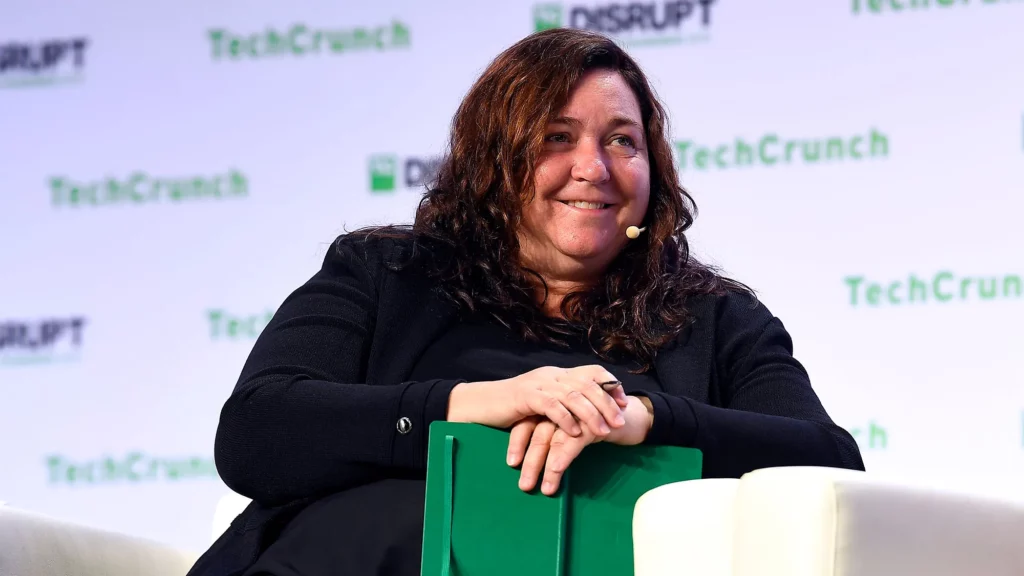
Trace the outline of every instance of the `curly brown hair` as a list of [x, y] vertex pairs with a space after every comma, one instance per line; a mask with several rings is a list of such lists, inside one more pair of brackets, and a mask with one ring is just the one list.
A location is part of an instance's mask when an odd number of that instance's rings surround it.
[[[528, 36], [498, 55], [468, 92], [452, 120], [449, 149], [418, 208], [411, 232], [416, 238], [444, 246], [450, 257], [437, 267], [443, 293], [466, 312], [488, 314], [526, 339], [564, 344], [571, 334], [583, 332], [596, 353], [607, 359], [626, 358], [638, 361], [641, 371], [651, 368], [657, 349], [678, 335], [688, 322], [687, 299], [693, 295], [723, 293], [729, 290], [752, 291], [692, 258], [684, 232], [692, 225], [697, 210], [694, 201], [679, 183], [664, 110], [637, 63], [613, 41], [597, 33], [573, 29], [551, 29]], [[532, 198], [534, 166], [543, 148], [546, 126], [567, 102], [572, 89], [586, 72], [595, 69], [615, 70], [622, 75], [638, 99], [649, 146], [651, 198], [644, 222], [648, 230], [641, 240], [630, 242], [608, 268], [601, 283], [567, 295], [561, 305], [562, 318], [548, 318], [537, 304], [537, 285], [548, 288], [538, 273], [519, 265], [518, 231], [524, 206]], [[398, 228], [388, 227], [389, 233], [402, 233]]]

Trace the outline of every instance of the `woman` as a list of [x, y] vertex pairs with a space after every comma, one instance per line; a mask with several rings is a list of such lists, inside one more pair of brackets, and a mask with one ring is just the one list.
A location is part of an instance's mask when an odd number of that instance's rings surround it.
[[855, 442], [826, 415], [793, 351], [782, 324], [744, 288], [690, 258], [684, 234], [696, 209], [677, 181], [664, 113], [637, 64], [606, 37], [563, 28], [530, 35], [499, 56], [471, 89], [453, 120], [449, 155], [419, 207], [413, 228], [385, 227], [344, 235], [329, 250], [321, 270], [285, 301], [254, 347], [235, 390], [224, 406], [216, 441], [217, 468], [227, 485], [255, 501], [194, 568], [191, 574], [419, 574], [427, 429], [434, 420], [473, 422], [511, 429], [508, 464], [521, 468], [519, 488], [552, 494], [564, 470], [588, 443], [667, 444], [701, 448], [707, 477], [735, 477], [764, 466], [805, 465], [864, 468]]

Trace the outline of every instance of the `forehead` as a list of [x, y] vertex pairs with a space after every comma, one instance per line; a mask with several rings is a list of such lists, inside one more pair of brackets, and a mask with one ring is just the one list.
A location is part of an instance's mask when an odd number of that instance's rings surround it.
[[610, 117], [621, 116], [641, 122], [641, 112], [638, 99], [623, 76], [618, 71], [598, 69], [589, 71], [584, 75], [570, 93], [568, 101], [559, 112], [558, 116], [577, 117], [606, 116]]

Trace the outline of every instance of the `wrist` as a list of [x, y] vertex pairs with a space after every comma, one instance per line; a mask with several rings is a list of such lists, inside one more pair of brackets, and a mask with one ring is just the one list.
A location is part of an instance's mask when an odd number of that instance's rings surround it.
[[470, 383], [460, 383], [453, 387], [449, 395], [446, 416], [446, 420], [450, 422], [464, 422], [464, 416], [461, 409], [466, 405], [465, 397]]
[[645, 396], [637, 397], [647, 411], [646, 427], [643, 433], [643, 439], [641, 442], [645, 440], [650, 431], [653, 427], [654, 417], [654, 409], [653, 404], [649, 398]]
[[626, 426], [614, 430], [603, 440], [606, 442], [623, 445], [636, 445], [644, 442], [653, 425], [653, 406], [647, 398], [629, 395], [627, 405], [625, 409]]
[[487, 384], [485, 382], [463, 382], [454, 386], [449, 395], [446, 416], [446, 420], [450, 422], [460, 422], [464, 423], [477, 421], [472, 413], [472, 409], [480, 404], [475, 399], [477, 393], [481, 385]]

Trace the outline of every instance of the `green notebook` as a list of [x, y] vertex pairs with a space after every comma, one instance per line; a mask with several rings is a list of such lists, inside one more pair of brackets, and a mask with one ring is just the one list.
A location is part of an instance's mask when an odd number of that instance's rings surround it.
[[546, 497], [537, 489], [527, 494], [518, 488], [519, 471], [505, 463], [509, 432], [475, 424], [436, 422], [431, 424], [428, 453], [425, 517], [421, 576], [592, 576], [633, 574], [632, 517], [635, 503], [643, 493], [664, 484], [701, 478], [702, 453], [695, 449], [663, 446], [620, 446], [599, 443], [587, 447], [566, 472], [558, 493]]

